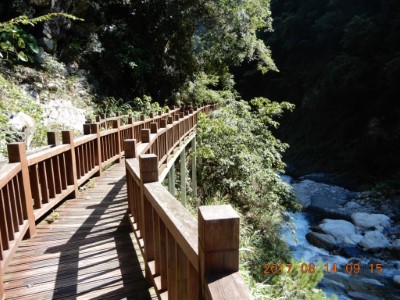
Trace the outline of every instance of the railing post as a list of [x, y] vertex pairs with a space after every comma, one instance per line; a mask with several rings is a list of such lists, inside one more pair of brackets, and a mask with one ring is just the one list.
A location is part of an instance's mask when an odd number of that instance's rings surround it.
[[152, 112], [151, 111], [149, 115], [150, 119], [153, 119], [154, 117], [154, 113]]
[[132, 158], [136, 158], [136, 139], [127, 139], [124, 141], [125, 157], [127, 159]]
[[113, 128], [116, 129], [117, 129], [117, 136], [116, 145], [113, 146], [116, 147], [116, 151], [119, 157], [116, 161], [118, 163], [120, 163], [121, 159], [121, 142], [120, 121], [120, 117], [117, 118], [119, 119], [113, 120]]
[[28, 166], [27, 159], [26, 151], [26, 147], [25, 143], [19, 142], [21, 143], [12, 143], [7, 145], [9, 162], [12, 163], [20, 163], [21, 167], [21, 177], [18, 178], [22, 181], [23, 190], [21, 194], [23, 209], [23, 215], [27, 216], [29, 227], [25, 237], [32, 238], [36, 234], [36, 230], [35, 219], [33, 211], [33, 204]]
[[66, 161], [67, 183], [69, 185], [73, 185], [74, 187], [73, 197], [77, 197], [78, 193], [77, 172], [76, 162], [75, 151], [74, 138], [73, 131], [62, 131], [62, 140], [63, 144], [70, 144], [70, 149], [66, 154], [66, 158], [65, 156]]
[[133, 140], [134, 136], [134, 129], [133, 122], [134, 124], [134, 119], [131, 115], [129, 118], [128, 116], [128, 124], [131, 125], [131, 132], [130, 136], [131, 136]]
[[[140, 230], [141, 230], [144, 243], [144, 257], [147, 264], [150, 261], [154, 260], [155, 255], [154, 242], [154, 229], [153, 210], [151, 204], [147, 200], [144, 193], [144, 184], [158, 181], [158, 157], [154, 154], [144, 154], [139, 156], [140, 177], [141, 185], [141, 198], [142, 206], [141, 218], [142, 222]], [[147, 278], [151, 278], [152, 274], [148, 274], [149, 270], [150, 269], [146, 268], [146, 272]]]
[[95, 145], [95, 165], [97, 165], [99, 166], [99, 170], [96, 174], [97, 176], [101, 176], [102, 172], [102, 166], [101, 147], [100, 127], [100, 124], [98, 123], [92, 123], [91, 126], [91, 131], [92, 133], [97, 135], [97, 139]]
[[146, 115], [142, 114], [140, 116], [140, 121], [145, 121], [145, 116]]
[[91, 134], [91, 125], [90, 123], [87, 123], [83, 124], [83, 133], [84, 135], [88, 135]]
[[158, 124], [156, 123], [152, 123], [151, 122], [150, 127], [151, 134], [156, 134], [158, 130]]
[[47, 139], [48, 145], [56, 145], [54, 146], [60, 145], [60, 138], [59, 131], [50, 131], [48, 132], [47, 133]]
[[219, 205], [215, 206], [203, 206], [198, 208], [198, 227], [199, 241], [198, 245], [199, 259], [200, 281], [201, 299], [206, 299], [207, 291], [207, 278], [220, 274], [237, 272], [239, 269], [239, 216], [233, 208], [229, 205]]
[[142, 129], [141, 132], [141, 139], [142, 143], [149, 143], [150, 141], [150, 129]]

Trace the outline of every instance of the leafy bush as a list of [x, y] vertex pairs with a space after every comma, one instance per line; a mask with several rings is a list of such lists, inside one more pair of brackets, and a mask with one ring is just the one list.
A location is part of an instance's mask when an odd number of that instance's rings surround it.
[[20, 16], [5, 22], [0, 23], [0, 60], [5, 60], [9, 62], [21, 61], [26, 62], [34, 62], [34, 58], [37, 53], [39, 53], [39, 47], [36, 38], [21, 28], [20, 25], [29, 25], [33, 26], [41, 22], [47, 21], [55, 17], [61, 16], [75, 20], [83, 20], [74, 16], [63, 13], [50, 13], [33, 19], [26, 16]]

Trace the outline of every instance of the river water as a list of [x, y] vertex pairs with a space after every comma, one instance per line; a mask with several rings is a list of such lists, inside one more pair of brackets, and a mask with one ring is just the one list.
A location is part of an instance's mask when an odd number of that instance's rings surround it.
[[[327, 264], [329, 269], [325, 274], [319, 286], [329, 296], [337, 295], [339, 300], [354, 299], [372, 300], [379, 299], [400, 299], [400, 289], [395, 288], [392, 281], [394, 275], [400, 274], [400, 264], [396, 265], [396, 261], [386, 261], [377, 260], [382, 266], [382, 273], [378, 274], [375, 272], [371, 274], [370, 264], [375, 262], [374, 257], [368, 253], [364, 253], [356, 257], [348, 258], [331, 253], [324, 249], [313, 246], [306, 240], [306, 235], [310, 230], [310, 226], [319, 222], [321, 220], [317, 216], [310, 212], [305, 211], [292, 214], [289, 214], [295, 226], [294, 237], [289, 225], [283, 225], [284, 236], [293, 253], [293, 257], [297, 260], [301, 259], [307, 264], [313, 264], [317, 265], [318, 263]], [[355, 263], [359, 264], [360, 270], [357, 275], [349, 270]], [[291, 182], [291, 178], [287, 176], [283, 176], [283, 180], [289, 183]], [[337, 267], [337, 272], [329, 271], [335, 263]], [[333, 190], [338, 187], [332, 186]], [[345, 267], [348, 266], [347, 273]]]

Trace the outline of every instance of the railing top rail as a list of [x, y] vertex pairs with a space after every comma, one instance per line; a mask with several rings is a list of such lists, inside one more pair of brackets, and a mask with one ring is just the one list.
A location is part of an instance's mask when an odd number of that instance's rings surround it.
[[62, 144], [64, 145], [53, 146], [48, 149], [42, 150], [44, 151], [37, 152], [33, 154], [27, 155], [28, 166], [30, 166], [37, 163], [45, 160], [58, 155], [69, 150], [70, 150], [70, 145], [66, 144]]
[[0, 189], [4, 187], [12, 178], [16, 176], [16, 175], [21, 169], [21, 164], [19, 163], [7, 163], [0, 168]]

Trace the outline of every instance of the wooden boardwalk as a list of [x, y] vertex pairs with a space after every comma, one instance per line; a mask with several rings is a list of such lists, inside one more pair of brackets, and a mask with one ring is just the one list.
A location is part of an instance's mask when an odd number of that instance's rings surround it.
[[128, 219], [124, 160], [105, 172], [101, 178], [95, 178], [96, 186], [81, 192], [76, 199], [66, 201], [56, 211], [37, 226], [37, 234], [33, 239], [22, 242], [4, 276], [4, 283], [6, 299], [146, 299], [157, 299], [154, 290], [148, 283], [144, 276], [144, 264], [135, 238]]

